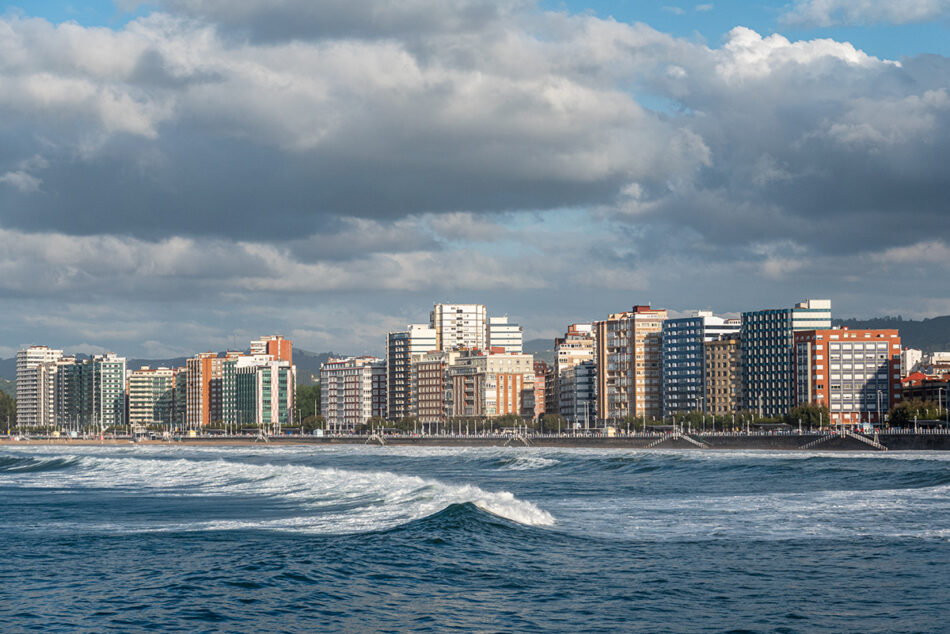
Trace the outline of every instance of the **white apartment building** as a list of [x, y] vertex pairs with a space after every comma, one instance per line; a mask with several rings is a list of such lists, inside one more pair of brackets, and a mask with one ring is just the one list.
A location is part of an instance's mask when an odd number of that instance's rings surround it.
[[366, 423], [373, 416], [386, 416], [386, 360], [368, 356], [339, 359], [331, 359], [321, 367], [321, 413], [326, 419], [327, 427], [331, 432], [352, 433], [358, 425]]
[[112, 352], [105, 355], [95, 355], [91, 361], [92, 369], [92, 410], [94, 420], [102, 430], [126, 424], [126, 358], [117, 356]]
[[55, 416], [55, 376], [57, 367], [56, 363], [63, 355], [62, 350], [55, 350], [45, 346], [31, 346], [17, 352], [17, 421], [19, 425], [34, 426], [45, 426], [54, 424]]
[[487, 348], [488, 340], [488, 323], [486, 306], [479, 304], [436, 304], [430, 314], [430, 325], [436, 332], [436, 343], [439, 350], [449, 351], [461, 347], [483, 350]]
[[523, 353], [523, 327], [517, 324], [511, 323], [506, 315], [501, 317], [490, 317], [488, 325], [488, 348], [502, 348], [505, 352], [512, 353]]
[[555, 372], [558, 377], [567, 370], [581, 363], [594, 360], [594, 340], [592, 324], [571, 324], [563, 338], [555, 338]]
[[157, 424], [171, 425], [172, 421], [174, 401], [175, 371], [166, 367], [154, 368], [144, 366], [140, 369], [128, 372], [129, 423], [134, 426], [145, 426]]
[[923, 358], [923, 353], [920, 349], [905, 348], [901, 353], [901, 376], [905, 377], [917, 370]]

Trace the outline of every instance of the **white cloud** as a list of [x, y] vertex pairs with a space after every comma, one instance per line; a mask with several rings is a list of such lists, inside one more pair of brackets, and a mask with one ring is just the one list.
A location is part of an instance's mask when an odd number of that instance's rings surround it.
[[922, 267], [950, 267], [950, 245], [941, 240], [928, 240], [905, 246], [893, 247], [874, 255], [874, 260], [883, 264], [906, 265], [916, 265]]
[[23, 171], [17, 171], [7, 172], [0, 176], [0, 183], [9, 185], [22, 192], [27, 193], [39, 192], [42, 181], [38, 178], [31, 175]]
[[780, 69], [795, 65], [803, 70], [808, 66], [828, 60], [837, 60], [852, 66], [870, 66], [895, 63], [880, 60], [857, 49], [849, 43], [826, 39], [792, 42], [777, 33], [764, 38], [753, 30], [743, 27], [736, 27], [731, 30], [723, 47], [715, 56], [719, 59], [715, 69], [726, 81], [740, 81], [746, 79], [758, 79], [766, 77]]
[[888, 23], [893, 24], [903, 24], [929, 21], [947, 17], [950, 13], [950, 0], [797, 0], [792, 8], [782, 16], [782, 21], [789, 25], [818, 26], [825, 27], [839, 25]]

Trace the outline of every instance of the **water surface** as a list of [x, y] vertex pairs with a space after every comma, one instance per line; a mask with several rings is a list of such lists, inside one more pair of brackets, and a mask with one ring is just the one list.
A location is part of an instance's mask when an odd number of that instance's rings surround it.
[[0, 630], [312, 631], [317, 630], [517, 631], [554, 630], [834, 632], [946, 631], [950, 554], [950, 456], [940, 453], [792, 453], [542, 449], [538, 448], [236, 447], [4, 447], [0, 458]]

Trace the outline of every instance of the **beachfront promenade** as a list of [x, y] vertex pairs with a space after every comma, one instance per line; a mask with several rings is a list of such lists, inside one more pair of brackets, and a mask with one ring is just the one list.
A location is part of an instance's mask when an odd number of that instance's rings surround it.
[[81, 445], [134, 444], [153, 445], [184, 444], [195, 446], [259, 445], [263, 446], [360, 444], [382, 446], [457, 447], [534, 447], [620, 449], [759, 450], [843, 451], [950, 450], [950, 431], [944, 429], [910, 430], [895, 429], [877, 433], [858, 434], [853, 432], [840, 433], [833, 431], [809, 432], [692, 432], [641, 433], [608, 437], [601, 434], [485, 434], [477, 435], [455, 434], [433, 435], [397, 434], [345, 435], [276, 435], [264, 437], [249, 435], [225, 435], [173, 436], [166, 439], [133, 439], [127, 436], [88, 437], [84, 438], [7, 436], [0, 437], [0, 446], [31, 445]]

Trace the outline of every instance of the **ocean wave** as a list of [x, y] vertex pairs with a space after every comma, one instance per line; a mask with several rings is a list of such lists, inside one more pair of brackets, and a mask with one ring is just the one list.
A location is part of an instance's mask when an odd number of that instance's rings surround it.
[[290, 517], [234, 519], [162, 523], [129, 522], [126, 527], [135, 530], [223, 530], [235, 528], [284, 529], [336, 534], [382, 530], [432, 515], [454, 504], [470, 503], [481, 510], [516, 523], [531, 526], [551, 526], [556, 522], [551, 514], [507, 491], [487, 491], [470, 484], [450, 484], [437, 480], [388, 472], [315, 467], [296, 464], [256, 464], [219, 459], [189, 459], [167, 455], [121, 456], [90, 455], [64, 457], [57, 460], [76, 466], [73, 470], [23, 474], [14, 483], [43, 488], [127, 490], [154, 497], [185, 496], [219, 496], [278, 499], [288, 506]]
[[68, 469], [77, 465], [80, 460], [76, 457], [49, 457], [39, 458], [31, 456], [0, 456], [0, 473], [38, 473]]
[[520, 453], [512, 457], [507, 457], [501, 460], [501, 465], [498, 470], [517, 471], [544, 469], [560, 464], [560, 460], [535, 454]]

